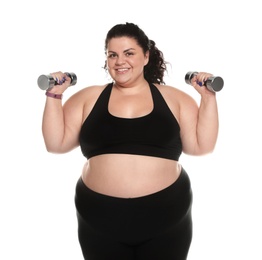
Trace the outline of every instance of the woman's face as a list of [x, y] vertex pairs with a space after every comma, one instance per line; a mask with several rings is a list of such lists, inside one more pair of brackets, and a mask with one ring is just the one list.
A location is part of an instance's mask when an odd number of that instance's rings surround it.
[[127, 83], [135, 80], [140, 77], [144, 77], [143, 72], [144, 66], [148, 63], [149, 57], [149, 51], [144, 55], [143, 49], [138, 45], [136, 40], [132, 38], [126, 37], [120, 37], [116, 38], [112, 38], [108, 43], [106, 55], [107, 55], [107, 66], [110, 76], [117, 82], [121, 84]]

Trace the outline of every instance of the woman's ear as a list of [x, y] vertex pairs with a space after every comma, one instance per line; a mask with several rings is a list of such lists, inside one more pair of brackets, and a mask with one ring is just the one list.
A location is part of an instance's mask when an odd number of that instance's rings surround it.
[[150, 54], [148, 50], [145, 54], [145, 59], [144, 66], [146, 66], [148, 64], [149, 60], [149, 54]]

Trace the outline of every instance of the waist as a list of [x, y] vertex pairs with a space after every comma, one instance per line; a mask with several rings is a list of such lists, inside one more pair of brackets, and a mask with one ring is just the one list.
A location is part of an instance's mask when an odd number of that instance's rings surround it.
[[83, 181], [87, 187], [96, 192], [110, 196], [127, 198], [145, 196], [159, 191], [169, 186], [177, 180], [181, 171], [181, 167], [177, 161], [147, 156], [120, 154], [107, 154], [93, 157], [84, 165], [82, 176]]

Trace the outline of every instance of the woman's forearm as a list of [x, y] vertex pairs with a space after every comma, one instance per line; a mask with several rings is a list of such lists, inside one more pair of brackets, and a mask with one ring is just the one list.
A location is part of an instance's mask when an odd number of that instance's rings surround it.
[[58, 153], [62, 151], [62, 146], [64, 135], [64, 128], [65, 130], [64, 120], [63, 109], [61, 99], [56, 99], [48, 97], [47, 96], [43, 115], [42, 126], [42, 131], [46, 147], [46, 149], [50, 152]]
[[203, 153], [208, 153], [212, 152], [215, 147], [216, 142], [217, 140], [219, 124], [218, 111], [216, 98], [215, 94], [211, 94], [213, 95], [202, 95], [201, 99], [198, 116], [197, 130], [197, 137], [199, 149]]

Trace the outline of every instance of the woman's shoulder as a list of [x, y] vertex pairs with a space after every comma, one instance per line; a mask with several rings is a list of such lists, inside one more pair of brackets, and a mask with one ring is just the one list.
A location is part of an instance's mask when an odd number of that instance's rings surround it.
[[94, 95], [101, 93], [108, 84], [109, 83], [102, 85], [93, 85], [87, 86], [80, 90], [74, 94], [76, 97], [81, 96], [83, 96], [83, 94]]
[[109, 83], [102, 85], [93, 85], [87, 86], [79, 90], [70, 96], [65, 103], [66, 106], [70, 106], [70, 107], [74, 106], [78, 106], [82, 107], [88, 105], [94, 104], [98, 98], [99, 96], [108, 84]]
[[102, 85], [93, 85], [87, 86], [79, 90], [72, 95], [68, 100], [69, 101], [74, 103], [75, 102], [79, 102], [83, 101], [84, 102], [89, 101], [95, 99], [99, 98], [98, 97], [102, 92], [108, 84], [109, 83]]
[[164, 85], [154, 84], [159, 90], [163, 96], [166, 100], [175, 101], [179, 103], [182, 102], [195, 102], [192, 96], [190, 95], [186, 92], [176, 87], [169, 85]]

